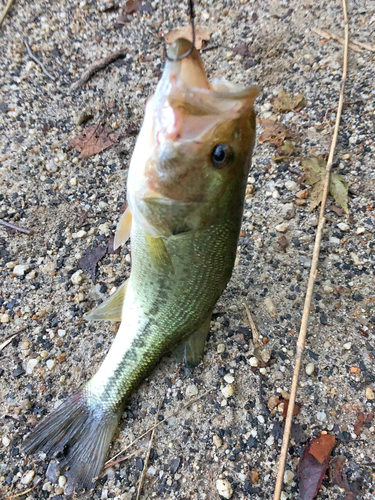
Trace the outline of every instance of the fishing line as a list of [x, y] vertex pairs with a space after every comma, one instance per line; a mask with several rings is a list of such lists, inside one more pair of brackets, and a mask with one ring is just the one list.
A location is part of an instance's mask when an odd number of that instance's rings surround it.
[[190, 22], [192, 29], [192, 41], [191, 46], [188, 51], [181, 55], [175, 58], [172, 58], [168, 56], [165, 46], [164, 48], [165, 56], [169, 61], [174, 62], [180, 61], [189, 56], [192, 52], [195, 46], [195, 25], [194, 20], [195, 16], [194, 5], [194, 1], [192, 0], [188, 0], [188, 10], [190, 21]]

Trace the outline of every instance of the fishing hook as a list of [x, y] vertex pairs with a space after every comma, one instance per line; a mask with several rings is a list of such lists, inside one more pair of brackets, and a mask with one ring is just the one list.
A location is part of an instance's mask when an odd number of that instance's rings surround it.
[[188, 10], [190, 19], [190, 23], [192, 28], [192, 42], [190, 47], [188, 51], [181, 55], [175, 58], [172, 58], [168, 56], [165, 46], [164, 48], [165, 56], [169, 61], [174, 62], [180, 61], [189, 56], [192, 52], [195, 46], [195, 25], [194, 20], [195, 16], [194, 5], [194, 1], [192, 0], [188, 0]]

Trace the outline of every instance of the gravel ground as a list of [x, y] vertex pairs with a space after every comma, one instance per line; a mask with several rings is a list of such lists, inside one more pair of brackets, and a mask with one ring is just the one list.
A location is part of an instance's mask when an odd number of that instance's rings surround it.
[[[93, 375], [107, 352], [117, 329], [116, 324], [87, 324], [81, 317], [130, 274], [129, 248], [119, 254], [107, 253], [99, 264], [95, 284], [87, 273], [79, 273], [79, 260], [90, 245], [106, 247], [113, 234], [124, 199], [128, 165], [146, 100], [157, 84], [163, 63], [159, 32], [181, 25], [186, 18], [182, 3], [165, 1], [164, 17], [158, 1], [125, 20], [112, 4], [93, 0], [52, 2], [19, 0], [11, 10], [0, 33], [0, 218], [34, 231], [30, 236], [0, 227], [0, 345], [7, 336], [24, 325], [28, 327], [0, 352], [0, 498], [40, 484], [23, 498], [61, 500], [64, 496], [64, 478], [55, 479], [56, 466], [39, 456], [26, 459], [21, 450], [22, 439], [36, 422]], [[257, 83], [261, 89], [256, 111], [261, 119], [275, 114], [271, 102], [281, 86], [288, 94], [303, 93], [308, 103], [302, 111], [276, 115], [292, 132], [296, 151], [288, 163], [274, 163], [275, 148], [267, 143], [257, 145], [247, 192], [244, 218], [234, 275], [216, 309], [203, 362], [191, 373], [167, 357], [131, 398], [109, 456], [113, 456], [154, 423], [158, 405], [162, 401], [159, 421], [210, 388], [210, 393], [169, 419], [156, 430], [145, 483], [144, 498], [219, 499], [215, 483], [220, 477], [230, 481], [234, 498], [271, 499], [283, 429], [282, 406], [290, 387], [293, 363], [318, 215], [310, 214], [305, 200], [295, 195], [306, 188], [301, 181], [300, 157], [327, 152], [333, 128], [341, 78], [342, 45], [335, 41], [322, 41], [312, 28], [326, 29], [343, 36], [341, 2], [253, 1], [208, 1], [196, 3], [197, 22], [213, 31], [203, 59], [210, 76], [220, 76], [242, 84]], [[350, 182], [349, 216], [328, 212], [309, 326], [309, 333], [297, 398], [302, 410], [296, 418], [288, 457], [283, 499], [297, 499], [296, 468], [306, 440], [324, 430], [334, 434], [338, 442], [333, 455], [344, 457], [347, 477], [362, 488], [358, 498], [374, 499], [375, 426], [370, 416], [360, 431], [354, 432], [358, 415], [374, 413], [375, 298], [373, 253], [375, 224], [374, 211], [374, 53], [351, 51], [344, 112], [334, 168]], [[133, 457], [103, 472], [93, 492], [76, 498], [131, 500], [135, 498], [149, 437], [138, 440]], [[76, 125], [92, 114], [89, 125], [102, 119], [123, 136], [117, 146], [84, 160], [67, 144], [85, 125]], [[374, 42], [375, 2], [352, 2], [349, 9], [351, 38], [367, 43]], [[128, 55], [109, 66], [72, 95], [68, 89], [89, 63], [123, 47]], [[243, 302], [247, 302], [264, 343], [272, 349], [272, 359], [262, 369], [262, 386]], [[26, 54], [23, 37], [57, 80], [50, 80]], [[345, 493], [325, 478], [319, 498], [342, 499]], [[235, 393], [232, 397], [222, 388], [233, 382]], [[243, 55], [235, 53], [243, 43], [250, 47]]]

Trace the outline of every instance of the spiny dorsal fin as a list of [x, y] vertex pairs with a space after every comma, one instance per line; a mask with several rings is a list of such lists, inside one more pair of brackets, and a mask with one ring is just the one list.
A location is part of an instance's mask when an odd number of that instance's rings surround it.
[[149, 235], [145, 232], [145, 237], [149, 250], [152, 262], [156, 270], [174, 272], [173, 265], [171, 259], [164, 242], [162, 237], [154, 238]]
[[129, 206], [122, 215], [118, 223], [114, 239], [114, 250], [126, 243], [130, 236], [132, 220], [132, 216]]
[[102, 302], [101, 304], [90, 312], [84, 315], [84, 318], [88, 321], [110, 321], [121, 322], [122, 318], [122, 314], [123, 304], [125, 298], [126, 290], [128, 283], [127, 279], [118, 289], [115, 293]]

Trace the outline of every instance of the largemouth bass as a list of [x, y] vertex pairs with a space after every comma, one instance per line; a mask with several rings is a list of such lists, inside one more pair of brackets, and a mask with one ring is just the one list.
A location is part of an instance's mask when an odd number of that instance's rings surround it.
[[132, 265], [130, 278], [117, 293], [90, 315], [89, 319], [121, 320], [119, 331], [107, 356], [95, 376], [56, 410], [44, 419], [26, 439], [23, 447], [27, 453], [42, 451], [49, 456], [59, 454], [59, 459], [66, 472], [70, 489], [90, 488], [99, 474], [128, 397], [136, 387], [151, 371], [160, 358], [176, 349], [181, 359], [194, 365], [201, 359], [213, 309], [231, 276], [241, 223], [245, 190], [255, 135], [255, 118], [253, 104], [258, 92], [256, 87], [244, 88], [221, 81], [208, 82], [199, 53], [195, 49], [183, 60], [175, 60], [189, 49], [191, 43], [181, 38], [170, 47], [164, 72], [155, 92], [146, 105], [145, 117], [130, 164], [127, 187], [128, 209], [120, 219], [115, 238], [115, 246], [122, 245], [131, 237]]

